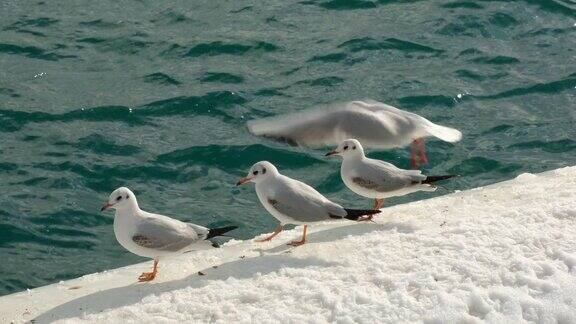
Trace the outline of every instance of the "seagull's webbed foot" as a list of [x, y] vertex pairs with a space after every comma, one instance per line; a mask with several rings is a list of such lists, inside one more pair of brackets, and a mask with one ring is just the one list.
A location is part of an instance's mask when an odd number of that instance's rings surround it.
[[259, 239], [255, 241], [257, 242], [266, 242], [270, 241], [276, 236], [283, 230], [283, 228], [282, 224], [279, 224], [275, 229], [273, 233], [269, 236], [262, 239]]
[[271, 235], [262, 239], [260, 239], [254, 240], [259, 243], [268, 242], [272, 240], [276, 235], [272, 234], [274, 235]]
[[[374, 200], [374, 204], [373, 209], [377, 210], [382, 208], [384, 204], [384, 199], [382, 198], [377, 198]], [[369, 221], [375, 223], [374, 219], [373, 221], [374, 215], [367, 215], [358, 219], [358, 221]]]
[[145, 272], [140, 275], [138, 279], [139, 282], [147, 282], [151, 281], [155, 279], [157, 273], [157, 269], [158, 261], [154, 259], [153, 270], [152, 272]]
[[362, 222], [369, 221], [373, 223], [375, 223], [374, 219], [373, 221], [374, 216], [372, 215], [366, 215], [368, 216], [363, 216], [363, 217], [358, 219], [358, 222]]
[[138, 279], [139, 282], [147, 282], [151, 281], [155, 279], [156, 273], [154, 272], [145, 272], [141, 274]]
[[296, 247], [302, 245], [306, 243], [307, 225], [304, 225], [303, 231], [303, 235], [301, 240], [299, 241], [293, 241], [287, 244]]
[[293, 241], [287, 244], [288, 245], [296, 247], [302, 245], [306, 243], [306, 242], [305, 238], [304, 240], [297, 241]]

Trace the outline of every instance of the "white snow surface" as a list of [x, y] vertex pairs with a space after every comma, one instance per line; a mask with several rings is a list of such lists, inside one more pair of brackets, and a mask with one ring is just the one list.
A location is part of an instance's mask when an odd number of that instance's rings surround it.
[[[386, 208], [376, 218], [376, 223], [337, 222], [310, 226], [309, 244], [294, 248], [285, 244], [300, 237], [302, 228], [284, 232], [269, 243], [234, 241], [219, 249], [187, 254], [161, 262], [157, 280], [152, 283], [136, 283], [137, 276], [151, 267], [151, 262], [109, 271], [0, 298], [0, 322], [22, 322], [35, 319], [35, 323], [55, 322], [146, 323], [207, 322], [216, 323], [383, 323], [415, 322], [434, 323], [576, 323], [576, 167], [568, 167], [536, 175], [524, 174], [513, 180], [432, 199]], [[263, 211], [261, 217], [271, 217]]]

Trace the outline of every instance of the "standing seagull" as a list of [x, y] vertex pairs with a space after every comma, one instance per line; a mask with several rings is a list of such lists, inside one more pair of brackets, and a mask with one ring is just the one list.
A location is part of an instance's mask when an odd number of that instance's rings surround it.
[[[454, 175], [430, 176], [423, 175], [420, 170], [407, 170], [398, 168], [392, 164], [382, 161], [369, 158], [365, 156], [363, 148], [359, 141], [355, 139], [349, 139], [343, 141], [336, 149], [326, 154], [326, 156], [332, 156], [337, 155], [342, 156], [341, 173], [342, 178], [347, 187], [357, 194], [366, 197], [375, 199], [374, 209], [379, 209], [383, 206], [384, 198], [396, 196], [400, 196], [419, 191], [433, 191], [437, 189], [433, 184], [434, 182], [454, 177]], [[368, 219], [373, 218], [369, 215]]]
[[120, 187], [112, 192], [106, 204], [102, 207], [101, 211], [111, 208], [116, 209], [114, 221], [114, 230], [117, 241], [127, 250], [137, 255], [154, 259], [153, 271], [142, 273], [139, 278], [140, 282], [152, 281], [157, 273], [157, 264], [161, 258], [197, 249], [207, 248], [215, 244], [207, 240], [237, 228], [233, 226], [210, 229], [194, 224], [182, 222], [162, 215], [149, 213], [140, 209], [134, 193], [126, 187]]
[[346, 209], [339, 205], [330, 201], [312, 187], [302, 182], [280, 174], [274, 165], [266, 161], [261, 161], [252, 166], [247, 177], [240, 179], [236, 185], [240, 185], [254, 181], [258, 198], [267, 211], [273, 215], [280, 223], [271, 235], [259, 242], [269, 241], [283, 230], [284, 224], [304, 224], [303, 235], [301, 241], [293, 241], [289, 245], [298, 246], [306, 243], [306, 233], [308, 224], [333, 219], [343, 219], [356, 220], [362, 216], [375, 214], [381, 212], [377, 210], [362, 210]]
[[411, 161], [413, 169], [423, 164], [427, 164], [425, 149], [424, 138], [432, 136], [448, 142], [458, 142], [462, 136], [461, 132], [455, 129], [435, 124], [425, 118], [413, 113], [407, 112], [383, 103], [371, 100], [365, 100], [333, 104], [303, 112], [295, 113], [282, 116], [249, 121], [248, 128], [252, 134], [286, 141], [295, 145], [310, 146], [337, 145], [342, 141], [348, 138], [357, 138], [369, 148], [386, 149], [405, 146], [412, 143]]

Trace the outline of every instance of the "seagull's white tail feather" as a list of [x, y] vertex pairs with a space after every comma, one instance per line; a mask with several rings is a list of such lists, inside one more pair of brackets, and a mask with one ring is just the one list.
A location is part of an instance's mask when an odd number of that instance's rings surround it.
[[430, 135], [438, 138], [444, 141], [449, 142], [457, 142], [461, 140], [463, 134], [459, 130], [452, 128], [439, 125], [433, 123], [428, 121], [428, 123], [425, 123], [424, 126], [425, 131]]

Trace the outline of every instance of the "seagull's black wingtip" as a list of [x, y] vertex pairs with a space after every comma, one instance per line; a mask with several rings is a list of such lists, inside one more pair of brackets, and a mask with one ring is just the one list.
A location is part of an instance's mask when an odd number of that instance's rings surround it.
[[207, 239], [209, 239], [217, 236], [221, 236], [226, 233], [233, 230], [238, 228], [238, 226], [228, 226], [226, 227], [225, 227], [209, 229], [209, 232], [206, 238]]

